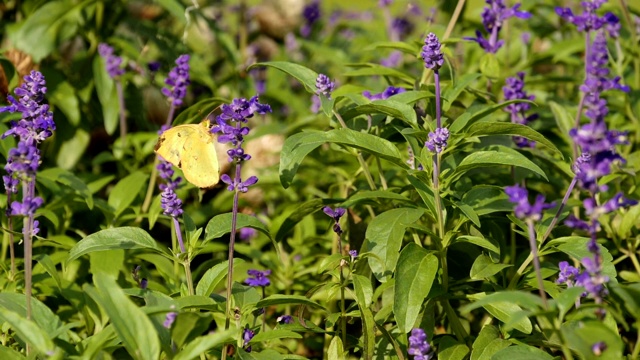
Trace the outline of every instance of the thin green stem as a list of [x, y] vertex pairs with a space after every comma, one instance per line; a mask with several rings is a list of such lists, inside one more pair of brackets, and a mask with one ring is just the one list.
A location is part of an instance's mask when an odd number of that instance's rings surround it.
[[123, 85], [121, 79], [117, 78], [115, 82], [117, 94], [119, 101], [119, 111], [120, 133], [120, 144], [123, 151], [126, 147], [126, 142], [127, 129], [125, 109], [125, 104], [123, 90]]
[[541, 246], [549, 236], [554, 227], [559, 219], [559, 217], [563, 210], [567, 202], [569, 197], [573, 190], [577, 182], [577, 177], [574, 177], [568, 188], [560, 205], [558, 209], [544, 235], [541, 241]]
[[530, 252], [527, 257], [523, 262], [516, 272], [516, 273], [511, 280], [508, 286], [507, 285], [507, 289], [511, 290], [514, 289], [524, 272], [533, 259], [533, 256], [531, 252]]
[[[370, 170], [366, 162], [362, 156], [361, 152], [357, 151], [357, 158], [365, 176], [371, 190], [376, 190], [377, 188]], [[343, 128], [348, 129], [347, 125], [339, 114], [339, 113], [334, 110], [331, 111], [337, 119], [340, 124]]]
[[636, 327], [637, 331], [636, 342], [634, 347], [630, 358], [633, 359], [638, 359], [640, 355], [640, 320], [639, 320], [637, 321], [636, 322]]
[[529, 219], [526, 222], [528, 227], [528, 231], [531, 250], [532, 255], [534, 263], [534, 267], [538, 284], [540, 296], [541, 296], [545, 309], [548, 309], [547, 299], [541, 272], [540, 264], [538, 254], [538, 248], [533, 220]]

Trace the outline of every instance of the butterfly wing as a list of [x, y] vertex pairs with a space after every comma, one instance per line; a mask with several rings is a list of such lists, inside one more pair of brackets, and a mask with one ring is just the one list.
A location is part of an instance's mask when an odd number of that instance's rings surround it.
[[213, 135], [209, 131], [208, 120], [200, 124], [179, 125], [164, 132], [161, 136], [156, 147], [156, 153], [175, 166], [179, 167], [183, 171], [185, 179], [196, 186], [202, 188], [208, 188], [216, 185], [219, 181], [219, 168]]

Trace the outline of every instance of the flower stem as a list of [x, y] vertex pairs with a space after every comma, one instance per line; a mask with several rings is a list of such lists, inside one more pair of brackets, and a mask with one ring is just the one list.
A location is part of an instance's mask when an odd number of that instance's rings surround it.
[[528, 231], [531, 250], [531, 254], [533, 258], [534, 266], [535, 271], [539, 289], [539, 292], [543, 302], [544, 308], [548, 309], [546, 293], [544, 289], [544, 285], [541, 273], [540, 264], [538, 254], [538, 247], [536, 239], [534, 224], [532, 220], [528, 219], [526, 222], [528, 227]]
[[[361, 152], [357, 151], [357, 158], [362, 168], [365, 175], [367, 181], [371, 190], [376, 190], [377, 187], [373, 179], [373, 177], [367, 164], [362, 156]], [[339, 114], [339, 113], [334, 110], [331, 110], [343, 128], [348, 129], [347, 125]]]
[[560, 205], [553, 219], [546, 231], [541, 241], [541, 245], [543, 244], [550, 234], [559, 219], [559, 217], [563, 210], [573, 189], [577, 182], [577, 177], [574, 177], [568, 188]]
[[[193, 295], [195, 294], [192, 275], [190, 268], [190, 255], [186, 253], [186, 257], [182, 264], [185, 270], [185, 276], [187, 284], [189, 295]], [[185, 254], [186, 250], [183, 239], [180, 224], [176, 217], [172, 217], [173, 221], [173, 225], [181, 253], [181, 254]]]
[[127, 133], [127, 129], [125, 109], [125, 104], [123, 90], [123, 86], [121, 80], [118, 78], [115, 82], [117, 94], [119, 102], [119, 111], [120, 133], [120, 139], [122, 150], [124, 151], [126, 143], [125, 141]]
[[[230, 326], [231, 314], [231, 302], [233, 279], [233, 267], [234, 251], [236, 236], [237, 220], [239, 204], [239, 192], [236, 186], [235, 190], [232, 211], [232, 218], [228, 257], [228, 269], [227, 280], [226, 301], [225, 330], [228, 330]], [[236, 163], [235, 174], [236, 183], [239, 183], [241, 179], [241, 163]], [[222, 353], [222, 360], [225, 360], [227, 355], [228, 344], [224, 345]]]

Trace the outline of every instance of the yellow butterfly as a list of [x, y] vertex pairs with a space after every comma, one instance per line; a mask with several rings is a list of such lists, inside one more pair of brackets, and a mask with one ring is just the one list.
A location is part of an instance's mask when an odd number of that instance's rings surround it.
[[182, 170], [187, 181], [200, 188], [211, 188], [219, 182], [219, 166], [214, 141], [214, 137], [210, 130], [210, 121], [206, 120], [198, 124], [191, 124], [179, 125], [171, 128], [162, 133], [155, 147], [155, 153], [170, 163]]

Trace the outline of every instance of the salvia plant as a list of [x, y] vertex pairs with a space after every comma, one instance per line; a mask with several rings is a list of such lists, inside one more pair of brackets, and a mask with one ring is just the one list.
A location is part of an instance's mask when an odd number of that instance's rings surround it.
[[4, 158], [0, 302], [0, 359], [416, 359], [474, 360], [495, 359], [640, 359], [640, 204], [640, 2], [627, 0], [441, 1], [376, 0], [344, 1], [295, 0], [251, 1], [23, 1], [6, 1], [0, 8], [2, 19], [0, 67], [0, 152]]

